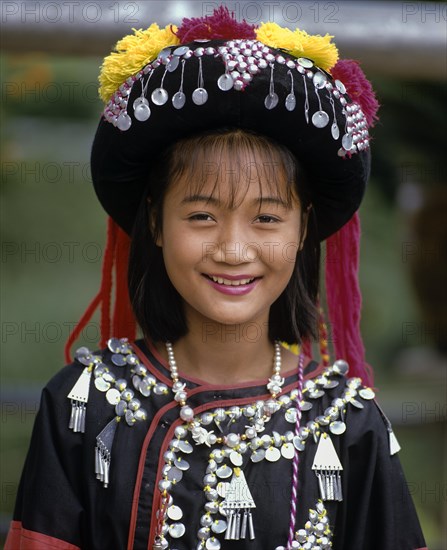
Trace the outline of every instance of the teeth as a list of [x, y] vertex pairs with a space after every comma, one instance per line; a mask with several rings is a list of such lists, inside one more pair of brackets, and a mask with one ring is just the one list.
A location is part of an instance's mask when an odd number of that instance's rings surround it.
[[211, 276], [211, 279], [215, 282], [226, 285], [227, 286], [238, 286], [252, 282], [255, 278], [248, 279], [234, 280], [230, 280], [218, 277]]

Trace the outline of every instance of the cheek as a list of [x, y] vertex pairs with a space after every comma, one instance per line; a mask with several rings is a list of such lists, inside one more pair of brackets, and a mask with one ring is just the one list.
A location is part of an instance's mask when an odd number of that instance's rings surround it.
[[199, 262], [202, 256], [203, 244], [202, 239], [191, 235], [182, 227], [181, 229], [173, 225], [164, 228], [163, 235], [163, 255], [167, 272], [171, 279], [174, 278], [183, 277], [187, 274], [186, 269], [190, 269]]
[[284, 271], [292, 272], [297, 259], [298, 251], [298, 243], [286, 243], [283, 247], [281, 252], [281, 256], [282, 267]]
[[266, 258], [272, 269], [279, 271], [288, 271], [292, 272], [299, 253], [300, 241], [300, 225], [295, 223], [290, 225], [287, 230], [277, 235], [277, 238], [272, 238], [263, 242], [263, 256]]

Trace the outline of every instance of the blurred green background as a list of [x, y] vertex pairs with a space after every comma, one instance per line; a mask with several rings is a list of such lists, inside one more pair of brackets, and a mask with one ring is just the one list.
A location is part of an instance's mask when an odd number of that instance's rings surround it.
[[[19, 479], [42, 386], [63, 364], [63, 343], [98, 288], [105, 235], [105, 217], [94, 196], [89, 173], [89, 150], [102, 105], [96, 96], [96, 80], [102, 57], [77, 57], [32, 51], [1, 54], [2, 89], [1, 116], [2, 181], [1, 244], [1, 389], [2, 393], [1, 440], [1, 533], [4, 537], [12, 511]], [[379, 400], [392, 422], [402, 447], [400, 456], [430, 550], [446, 548], [447, 477], [446, 472], [446, 368], [447, 190], [445, 162], [446, 98], [445, 73], [429, 80], [395, 78], [372, 71], [368, 73], [382, 105], [379, 122], [374, 129], [372, 177], [360, 212], [363, 229], [360, 278], [363, 295], [362, 327], [368, 362], [375, 368]], [[94, 318], [78, 343], [94, 347], [98, 339], [98, 323]]]

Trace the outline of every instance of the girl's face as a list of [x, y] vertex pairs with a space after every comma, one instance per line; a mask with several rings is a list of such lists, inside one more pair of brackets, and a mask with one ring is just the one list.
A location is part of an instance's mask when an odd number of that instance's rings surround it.
[[[301, 246], [301, 209], [296, 194], [289, 206], [280, 198], [286, 196], [286, 180], [282, 170], [265, 164], [259, 152], [238, 152], [208, 155], [201, 171], [203, 178], [197, 194], [190, 179], [197, 176], [197, 168], [189, 174], [187, 169], [178, 181], [171, 182], [163, 203], [163, 224], [157, 245], [162, 247], [165, 265], [170, 280], [183, 299], [188, 326], [193, 322], [206, 323], [233, 324], [258, 323], [263, 325], [268, 322], [269, 309], [286, 287], [292, 275], [297, 255]], [[266, 327], [257, 325], [257, 330]]]

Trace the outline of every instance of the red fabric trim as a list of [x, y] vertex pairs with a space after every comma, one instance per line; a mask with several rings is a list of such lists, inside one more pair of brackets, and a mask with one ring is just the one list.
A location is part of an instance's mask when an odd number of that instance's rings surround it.
[[10, 528], [5, 545], [5, 550], [81, 550], [81, 548], [65, 541], [40, 533], [23, 528], [21, 521], [11, 521]]
[[[158, 425], [160, 419], [165, 412], [177, 406], [177, 401], [172, 401], [160, 409], [155, 416], [146, 435], [141, 449], [133, 497], [128, 540], [128, 550], [132, 550], [133, 549], [136, 524], [139, 500], [141, 490], [141, 486], [145, 460], [146, 456], [146, 451], [155, 430]], [[135, 349], [139, 349], [136, 346]]]
[[[139, 358], [140, 360], [149, 371], [161, 381], [169, 387], [172, 387], [173, 382], [171, 378], [165, 376], [152, 364], [144, 353], [139, 347], [139, 346], [134, 343], [132, 347], [135, 353]], [[159, 362], [169, 370], [169, 368], [163, 359], [157, 353], [156, 357]], [[150, 349], [152, 353], [152, 348], [150, 348]]]
[[[161, 494], [157, 486], [154, 492], [154, 496], [152, 506], [150, 529], [148, 543], [148, 550], [151, 550], [153, 543], [155, 535], [155, 531], [157, 522], [156, 514], [159, 508], [160, 502]], [[179, 417], [171, 426], [167, 433], [163, 443], [160, 449], [158, 464], [158, 468], [156, 476], [156, 480], [160, 479], [162, 469], [164, 465], [163, 455], [166, 451], [171, 440], [176, 427], [183, 422]]]

